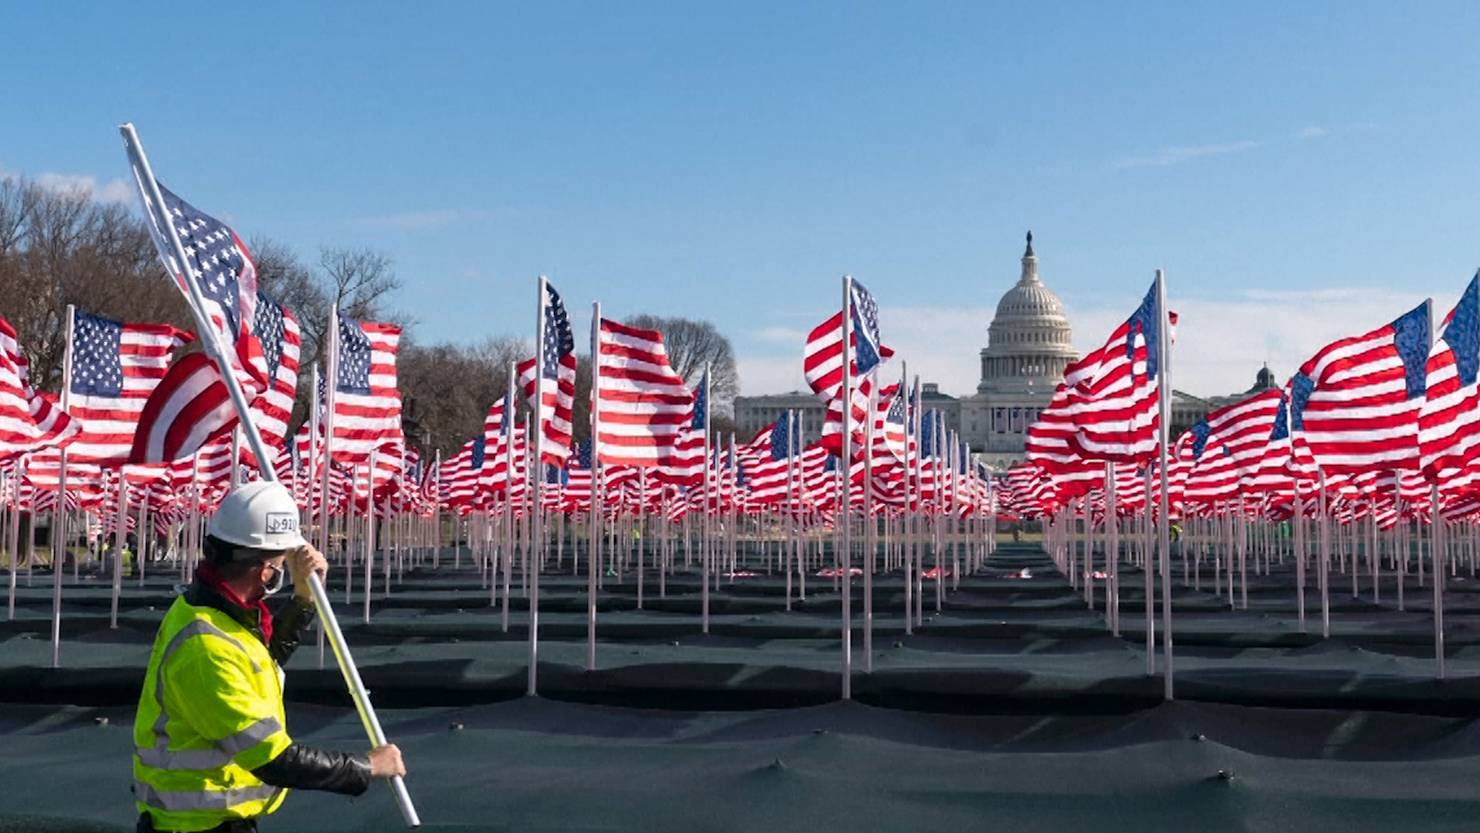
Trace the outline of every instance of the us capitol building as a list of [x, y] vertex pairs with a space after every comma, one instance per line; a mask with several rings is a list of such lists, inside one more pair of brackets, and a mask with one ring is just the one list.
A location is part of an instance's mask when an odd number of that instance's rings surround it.
[[[987, 346], [980, 350], [980, 380], [973, 394], [958, 398], [941, 393], [937, 384], [922, 383], [923, 409], [941, 411], [948, 428], [957, 432], [989, 466], [1000, 469], [1024, 459], [1025, 430], [1048, 404], [1068, 365], [1079, 357], [1072, 345], [1072, 330], [1059, 297], [1040, 279], [1032, 235], [1029, 231], [1018, 280], [1001, 298], [987, 330]], [[785, 409], [802, 410], [807, 439], [816, 438], [824, 415], [823, 403], [809, 392], [735, 398], [735, 416], [738, 429], [747, 437], [771, 422]], [[1174, 389], [1171, 424], [1173, 438], [1205, 415], [1209, 410], [1274, 385], [1272, 373], [1265, 366], [1250, 391], [1206, 400]]]

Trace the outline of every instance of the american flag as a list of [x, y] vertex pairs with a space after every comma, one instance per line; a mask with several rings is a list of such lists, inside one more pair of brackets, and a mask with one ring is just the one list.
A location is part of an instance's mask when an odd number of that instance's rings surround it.
[[478, 475], [472, 464], [475, 446], [482, 443], [482, 437], [466, 441], [458, 453], [442, 462], [439, 478], [444, 493], [440, 499], [443, 504], [451, 507], [470, 506], [479, 503]]
[[1289, 424], [1298, 446], [1303, 446], [1327, 475], [1391, 469], [1417, 470], [1420, 462], [1418, 435], [1420, 410], [1426, 402], [1426, 364], [1429, 353], [1429, 310], [1427, 302], [1369, 333], [1332, 342], [1304, 363], [1292, 381]]
[[524, 429], [515, 425], [512, 402], [501, 396], [490, 408], [486, 415], [484, 425], [485, 456], [479, 485], [484, 492], [494, 495], [508, 495], [510, 490], [509, 461], [512, 446], [514, 474], [512, 491], [515, 499], [521, 498], [527, 485], [525, 460], [526, 448]]
[[291, 312], [263, 293], [259, 293], [254, 328], [262, 347], [269, 383], [265, 391], [251, 403], [253, 420], [267, 446], [281, 449], [287, 441], [288, 427], [296, 397], [302, 345], [301, 328]]
[[705, 467], [706, 432], [708, 425], [708, 406], [709, 378], [707, 370], [693, 394], [689, 417], [684, 425], [680, 427], [674, 447], [668, 458], [660, 466], [657, 473], [660, 482], [685, 487], [703, 487]]
[[117, 465], [127, 461], [144, 403], [168, 370], [173, 351], [194, 337], [169, 325], [125, 324], [77, 310], [74, 317], [71, 350], [71, 380], [67, 412], [80, 423], [81, 430], [68, 450], [68, 461]]
[[597, 457], [600, 464], [655, 468], [671, 463], [681, 432], [692, 420], [695, 407], [695, 395], [670, 365], [661, 332], [631, 327], [603, 318], [598, 326], [596, 403], [599, 410]]
[[564, 491], [566, 510], [572, 512], [590, 511], [592, 496], [592, 444], [590, 438], [577, 442], [573, 460], [567, 473]]
[[[1159, 370], [1158, 341], [1161, 333], [1157, 286], [1153, 284], [1140, 305], [1111, 335], [1104, 345], [1065, 369], [1069, 413], [1073, 414], [1075, 429], [1072, 445], [1085, 460], [1136, 462], [1145, 460], [1156, 454], [1158, 442], [1158, 378]], [[1175, 324], [1175, 315], [1169, 314], [1170, 323]]]
[[[855, 449], [861, 453], [863, 425], [868, 418], [869, 396], [874, 384], [871, 372], [893, 355], [893, 350], [882, 343], [878, 319], [878, 307], [871, 294], [860, 282], [852, 281], [847, 313], [852, 322], [849, 356], [851, 399], [849, 426], [854, 435]], [[828, 406], [821, 434], [824, 446], [835, 453], [841, 453], [841, 435], [843, 419], [842, 386], [844, 365], [843, 324], [845, 311], [839, 311], [810, 331], [804, 347], [804, 373], [810, 387]]]
[[372, 450], [388, 443], [399, 444], [401, 440], [401, 398], [397, 387], [396, 360], [401, 334], [400, 328], [392, 324], [360, 321], [341, 315], [338, 319], [333, 430], [330, 452], [333, 459], [347, 463], [361, 463], [367, 461]]
[[1272, 388], [1213, 411], [1190, 428], [1193, 437], [1191, 448], [1193, 461], [1184, 486], [1184, 498], [1189, 503], [1204, 503], [1229, 500], [1241, 492], [1251, 481], [1263, 458], [1282, 405], [1282, 391]]
[[[1314, 473], [1303, 471], [1294, 458], [1292, 440], [1289, 429], [1289, 405], [1292, 384], [1288, 383], [1281, 389], [1270, 430], [1264, 442], [1260, 456], [1244, 487], [1245, 491], [1256, 493], [1269, 493], [1278, 498], [1293, 494], [1294, 478], [1303, 478]], [[1309, 459], [1306, 451], [1304, 458]]]
[[15, 330], [5, 318], [0, 318], [0, 461], [36, 450], [70, 443], [80, 430], [80, 426], [50, 398], [34, 390], [29, 381], [29, 364], [20, 348]]
[[[249, 401], [271, 382], [260, 344], [254, 331], [258, 291], [256, 267], [246, 246], [231, 228], [189, 204], [156, 180], [163, 204], [156, 204], [146, 183], [144, 171], [136, 165], [134, 171], [151, 237], [165, 267], [191, 304], [191, 295], [187, 282], [197, 285], [205, 306], [200, 312], [219, 336], [237, 377]], [[181, 268], [168, 235], [168, 227], [173, 227], [186, 256], [186, 268]]]
[[[776, 503], [787, 498], [787, 477], [792, 472], [793, 460], [800, 448], [796, 440], [791, 412], [782, 412], [775, 421], [762, 432], [764, 436], [741, 448], [738, 456], [743, 466], [748, 467], [747, 478], [750, 487], [752, 500], [758, 503]], [[764, 449], [765, 453], [747, 464], [746, 460], [756, 442], [763, 440], [768, 447]]]
[[882, 389], [879, 393], [875, 410], [873, 436], [872, 460], [876, 473], [881, 467], [890, 468], [904, 465], [907, 461], [906, 398], [903, 382]]
[[1044, 472], [1071, 473], [1103, 470], [1103, 466], [1080, 457], [1073, 441], [1077, 430], [1072, 410], [1068, 385], [1061, 383], [1057, 388], [1048, 405], [1026, 429], [1025, 448], [1027, 459]]
[[[552, 285], [541, 279], [543, 290], [543, 331], [540, 335], [543, 361], [539, 377], [554, 383], [539, 385], [535, 370], [536, 359], [532, 358], [519, 363], [516, 368], [519, 385], [531, 410], [538, 414], [539, 451], [542, 462], [563, 466], [570, 453], [572, 436], [572, 420], [577, 364], [570, 322], [561, 298]], [[536, 404], [537, 391], [541, 400]]]
[[1480, 314], [1480, 273], [1469, 282], [1456, 306], [1446, 315], [1441, 333], [1429, 352], [1425, 368], [1426, 377], [1425, 398], [1418, 415], [1418, 439], [1421, 468], [1428, 479], [1438, 483], [1444, 470], [1471, 468], [1480, 456]]
[[127, 462], [138, 464], [168, 463], [192, 456], [205, 444], [231, 430], [237, 423], [238, 417], [216, 364], [203, 353], [189, 353], [180, 357], [157, 384], [141, 410]]

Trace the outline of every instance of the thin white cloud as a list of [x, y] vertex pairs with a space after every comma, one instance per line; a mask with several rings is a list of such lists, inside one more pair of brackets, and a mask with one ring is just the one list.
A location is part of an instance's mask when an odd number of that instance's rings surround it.
[[450, 225], [487, 219], [491, 215], [484, 211], [451, 209], [433, 210], [354, 218], [348, 221], [350, 225], [389, 231], [415, 231], [445, 227]]
[[96, 177], [86, 175], [45, 172], [34, 176], [33, 181], [42, 188], [59, 193], [81, 193], [96, 201], [106, 203], [128, 203], [134, 199], [133, 189], [129, 182], [120, 178], [111, 179], [100, 184]]
[[1127, 157], [1117, 161], [1116, 167], [1122, 169], [1144, 167], [1167, 166], [1205, 157], [1238, 153], [1259, 147], [1259, 143], [1250, 139], [1226, 143], [1191, 146], [1175, 146], [1162, 148], [1151, 154]]
[[1295, 137], [1305, 140], [1320, 138], [1327, 136], [1330, 132], [1328, 128], [1319, 126], [1308, 126], [1298, 130]]
[[807, 338], [807, 331], [801, 329], [778, 326], [767, 326], [754, 331], [750, 335], [755, 341], [771, 344], [796, 347], [799, 351]]

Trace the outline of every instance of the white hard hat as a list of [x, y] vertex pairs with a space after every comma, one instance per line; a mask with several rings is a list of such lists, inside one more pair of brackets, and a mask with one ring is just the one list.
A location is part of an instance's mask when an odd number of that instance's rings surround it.
[[307, 545], [300, 531], [300, 515], [298, 506], [287, 488], [279, 482], [257, 481], [243, 485], [231, 492], [223, 499], [209, 523], [207, 533], [224, 542], [243, 547], [273, 551], [283, 551]]

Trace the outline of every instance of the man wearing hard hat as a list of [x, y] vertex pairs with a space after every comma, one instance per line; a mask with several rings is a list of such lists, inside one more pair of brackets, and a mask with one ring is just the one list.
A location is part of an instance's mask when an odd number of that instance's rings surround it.
[[[295, 743], [286, 732], [281, 667], [296, 648], [315, 614], [308, 578], [314, 571], [324, 576], [327, 562], [300, 534], [298, 508], [289, 491], [277, 482], [254, 482], [229, 493], [210, 522], [195, 580], [167, 611], [152, 650], [134, 727], [134, 789], [141, 833], [156, 831], [246, 833], [256, 830], [256, 817], [276, 811], [289, 789], [314, 789], [353, 795], [364, 793], [372, 779], [406, 774], [398, 747], [387, 744], [360, 755], [330, 752]], [[292, 573], [293, 597], [274, 615], [263, 601], [283, 586], [285, 572]]]

